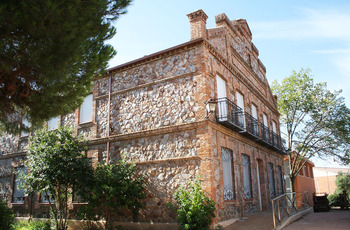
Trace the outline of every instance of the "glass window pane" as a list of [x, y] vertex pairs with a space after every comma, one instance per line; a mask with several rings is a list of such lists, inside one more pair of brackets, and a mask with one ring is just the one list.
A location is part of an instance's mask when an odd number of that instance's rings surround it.
[[80, 116], [79, 123], [84, 123], [91, 122], [92, 120], [92, 114], [93, 100], [93, 96], [94, 95], [90, 94], [84, 100], [80, 108]]
[[14, 169], [15, 173], [14, 178], [13, 198], [13, 203], [24, 203], [24, 197], [25, 193], [23, 189], [20, 188], [24, 182], [24, 180], [20, 178], [20, 175], [22, 175], [26, 174], [26, 170], [25, 167], [18, 167]]
[[[30, 125], [30, 122], [25, 118], [23, 118], [22, 121], [23, 126], [28, 127], [29, 129]], [[22, 130], [21, 133], [21, 137], [28, 136], [29, 134], [29, 132], [27, 131]]]
[[248, 155], [244, 154], [242, 154], [242, 159], [243, 175], [244, 193], [245, 200], [246, 199], [254, 197], [252, 195], [251, 177], [251, 171], [250, 173], [251, 168], [250, 163], [250, 158]]
[[54, 199], [51, 195], [50, 191], [48, 190], [46, 190], [40, 193], [40, 203], [49, 203], [49, 201], [52, 203], [54, 203], [55, 200]]
[[279, 195], [282, 195], [284, 193], [283, 186], [283, 180], [282, 167], [280, 166], [278, 166], [278, 181], [279, 191]]
[[272, 163], [268, 163], [269, 169], [269, 177], [270, 193], [271, 197], [275, 197], [276, 195], [275, 188], [274, 173], [274, 167]]
[[55, 117], [51, 118], [48, 122], [48, 130], [53, 130], [58, 128], [58, 117]]
[[234, 180], [233, 160], [233, 154], [232, 150], [226, 148], [222, 148], [222, 162], [223, 172], [224, 192], [224, 200], [231, 200], [235, 199]]

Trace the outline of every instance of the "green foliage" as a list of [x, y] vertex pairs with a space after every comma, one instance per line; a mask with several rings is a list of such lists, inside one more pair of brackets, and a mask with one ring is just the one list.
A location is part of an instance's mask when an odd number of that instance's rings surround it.
[[346, 175], [340, 172], [339, 172], [336, 178], [336, 180], [335, 182], [337, 187], [335, 192], [339, 194], [343, 192], [345, 190], [348, 195], [350, 194], [350, 175]]
[[29, 223], [26, 221], [21, 221], [13, 224], [13, 229], [16, 230], [50, 230], [50, 223], [46, 221], [32, 221]]
[[34, 125], [58, 115], [69, 113], [80, 105], [86, 95], [90, 93], [93, 79], [104, 73], [109, 59], [113, 57], [116, 53], [111, 45], [105, 44], [106, 40], [110, 39], [116, 34], [116, 30], [112, 23], [124, 13], [131, 0], [88, 0], [80, 1], [52, 0], [2, 0], [0, 4], [0, 93], [0, 127], [12, 132], [17, 126], [18, 120], [13, 120], [11, 114], [25, 114], [28, 119]]
[[51, 196], [55, 199], [54, 203], [49, 202], [56, 224], [56, 229], [66, 229], [68, 212], [67, 201], [70, 194], [70, 189], [74, 187], [78, 192], [85, 187], [83, 186], [89, 183], [88, 179], [92, 172], [92, 168], [89, 161], [82, 153], [86, 148], [79, 137], [74, 136], [72, 130], [66, 127], [62, 127], [52, 131], [40, 130], [36, 132], [34, 136], [30, 140], [30, 144], [28, 147], [27, 161], [23, 162], [29, 173], [23, 177], [25, 184], [24, 189], [27, 194], [35, 192], [50, 192]]
[[7, 230], [11, 229], [11, 225], [12, 225], [14, 219], [14, 215], [12, 210], [8, 208], [4, 202], [0, 201], [0, 230]]
[[344, 164], [350, 164], [350, 159], [349, 155], [350, 147], [350, 109], [346, 107], [343, 97], [340, 96], [341, 91], [336, 91], [332, 92], [327, 89], [326, 83], [315, 83], [310, 75], [310, 70], [301, 69], [300, 72], [293, 71], [291, 75], [279, 83], [275, 80], [272, 84], [272, 92], [277, 95], [278, 109], [280, 113], [281, 127], [286, 134], [287, 140], [287, 145], [291, 157], [290, 166], [290, 178], [293, 181], [303, 167], [306, 161], [314, 156], [324, 157], [331, 156]]
[[200, 181], [196, 180], [197, 181], [189, 183], [189, 184], [187, 189], [180, 187], [174, 194], [175, 204], [168, 205], [177, 212], [177, 219], [180, 224], [182, 229], [191, 230], [202, 230], [209, 229], [211, 222], [212, 218], [215, 217], [214, 211], [216, 210], [215, 205], [216, 203], [210, 198], [206, 194], [202, 189]]
[[121, 208], [128, 209], [136, 216], [139, 210], [143, 206], [142, 201], [145, 197], [145, 182], [143, 176], [139, 174], [135, 165], [136, 164], [130, 164], [121, 159], [117, 164], [112, 163], [108, 164], [100, 165], [95, 169], [93, 175], [91, 176], [92, 180], [89, 187], [85, 193], [81, 194], [84, 200], [88, 201], [88, 205], [82, 209], [86, 216], [86, 218], [89, 219], [94, 217], [103, 218], [106, 220], [106, 229], [112, 229], [113, 215], [116, 212]]
[[327, 197], [327, 198], [329, 202], [329, 206], [333, 207], [338, 206], [339, 206], [339, 194], [337, 193], [333, 193], [335, 194], [329, 194]]

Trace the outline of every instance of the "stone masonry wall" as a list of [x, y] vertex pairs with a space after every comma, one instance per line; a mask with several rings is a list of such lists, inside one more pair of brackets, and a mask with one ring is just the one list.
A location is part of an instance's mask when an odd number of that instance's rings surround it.
[[113, 134], [134, 132], [166, 126], [187, 123], [195, 121], [195, 114], [198, 110], [198, 105], [194, 100], [194, 96], [198, 90], [195, 83], [193, 85], [193, 77], [191, 76], [182, 79], [178, 79], [166, 82], [140, 89], [117, 95], [112, 98], [111, 107], [111, 125]]
[[123, 155], [125, 160], [130, 161], [137, 163], [158, 160], [163, 160], [177, 158], [196, 156], [197, 154], [197, 149], [200, 145], [200, 141], [196, 136], [196, 130], [187, 130], [189, 131], [178, 132], [133, 139], [128, 140], [124, 141], [112, 142], [110, 150], [111, 150], [111, 158], [117, 160]]

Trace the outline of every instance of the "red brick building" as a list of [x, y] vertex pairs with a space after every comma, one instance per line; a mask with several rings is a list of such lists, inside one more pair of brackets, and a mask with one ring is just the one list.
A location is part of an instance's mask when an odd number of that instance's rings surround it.
[[350, 175], [350, 169], [346, 168], [341, 168], [321, 167], [315, 167], [314, 169], [315, 185], [317, 194], [318, 193], [323, 193], [332, 194], [334, 193], [337, 186], [336, 185], [335, 181], [338, 174], [338, 172], [342, 172], [343, 174]]
[[316, 192], [315, 187], [315, 181], [313, 173], [313, 169], [315, 165], [310, 161], [307, 161], [297, 177], [296, 178], [294, 183], [296, 193], [297, 192], [302, 192], [307, 191], [309, 192], [309, 196], [308, 201], [309, 201], [309, 205], [313, 207], [313, 193], [315, 193]]
[[[284, 149], [281, 143], [279, 119], [276, 98], [272, 94], [265, 74], [266, 70], [259, 58], [259, 51], [252, 42], [252, 35], [246, 20], [240, 19], [231, 21], [225, 14], [215, 16], [216, 28], [206, 29], [207, 16], [201, 9], [188, 15], [191, 26], [191, 41], [130, 62], [110, 69], [107, 75], [95, 81], [92, 95], [87, 98], [81, 108], [69, 114], [50, 120], [51, 128], [60, 125], [73, 125], [76, 133], [84, 135], [89, 141], [89, 151], [85, 154], [92, 159], [93, 167], [99, 162], [120, 159], [122, 154], [126, 160], [136, 162], [148, 179], [148, 192], [145, 209], [141, 210], [138, 219], [143, 222], [163, 223], [175, 221], [173, 213], [168, 209], [166, 203], [171, 200], [172, 194], [179, 186], [184, 185], [191, 179], [200, 178], [204, 188], [217, 204], [217, 209], [215, 222], [229, 221], [249, 213], [265, 210], [271, 207], [271, 199], [285, 192], [283, 164]], [[0, 158], [0, 164], [4, 169], [0, 177], [0, 196], [8, 202], [9, 206], [16, 210], [17, 215], [24, 215], [28, 210], [29, 199], [16, 190], [16, 180], [12, 173], [19, 165], [18, 160], [25, 157], [25, 147], [28, 137], [9, 135], [0, 139], [0, 145], [5, 147]], [[44, 203], [38, 196], [33, 199], [35, 206], [33, 213], [37, 216], [45, 216]], [[210, 100], [216, 103], [215, 112], [208, 115], [205, 102]], [[128, 221], [133, 220], [128, 213], [120, 213], [118, 221]], [[74, 210], [79, 204], [72, 200], [70, 209]]]

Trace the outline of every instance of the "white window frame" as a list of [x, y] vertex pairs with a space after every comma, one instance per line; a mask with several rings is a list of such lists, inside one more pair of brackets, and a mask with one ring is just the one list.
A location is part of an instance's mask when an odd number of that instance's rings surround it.
[[245, 116], [244, 114], [245, 110], [244, 106], [245, 108], [244, 99], [244, 94], [243, 96], [240, 92], [236, 91], [236, 98], [237, 106], [241, 108], [243, 113], [242, 116], [239, 116], [240, 122], [243, 123], [243, 127], [246, 127], [245, 120]]
[[90, 94], [86, 97], [85, 97], [83, 102], [81, 106], [80, 105], [79, 116], [79, 124], [82, 124], [92, 122], [93, 106], [93, 94]]
[[[29, 128], [30, 126], [30, 122], [25, 118], [22, 119], [22, 124]], [[29, 136], [29, 132], [24, 130], [21, 130], [21, 137], [25, 137]]]
[[276, 135], [277, 133], [277, 123], [274, 121], [272, 121], [272, 130]]
[[58, 129], [59, 121], [58, 116], [51, 118], [48, 122], [48, 129], [49, 131], [52, 130]]

